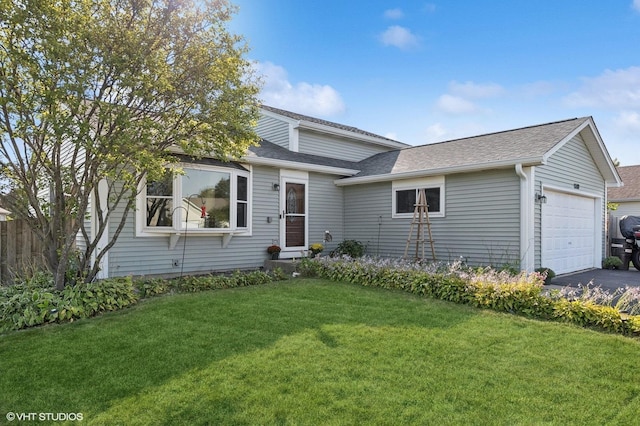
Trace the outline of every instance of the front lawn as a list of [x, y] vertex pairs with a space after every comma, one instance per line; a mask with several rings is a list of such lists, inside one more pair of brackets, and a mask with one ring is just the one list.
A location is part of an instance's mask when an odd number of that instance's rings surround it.
[[594, 332], [562, 324], [537, 321], [419, 297], [407, 293], [313, 279], [305, 279], [252, 287], [188, 294], [178, 294], [147, 300], [131, 308], [87, 320], [0, 335], [0, 423], [7, 413], [82, 413], [84, 424], [587, 424], [633, 424], [640, 409], [640, 342], [636, 339]]

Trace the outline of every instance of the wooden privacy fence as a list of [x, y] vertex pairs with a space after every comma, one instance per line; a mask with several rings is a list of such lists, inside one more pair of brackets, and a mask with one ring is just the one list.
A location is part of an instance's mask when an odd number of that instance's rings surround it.
[[8, 285], [12, 283], [14, 275], [24, 273], [33, 272], [33, 270], [44, 267], [43, 245], [24, 220], [12, 220], [0, 222], [0, 283], [4, 285]]

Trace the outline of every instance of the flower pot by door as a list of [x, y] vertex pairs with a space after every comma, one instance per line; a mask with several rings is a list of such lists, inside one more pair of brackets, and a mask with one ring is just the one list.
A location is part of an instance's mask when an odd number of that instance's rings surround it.
[[276, 252], [271, 254], [271, 259], [274, 260], [278, 260], [279, 258], [279, 252]]

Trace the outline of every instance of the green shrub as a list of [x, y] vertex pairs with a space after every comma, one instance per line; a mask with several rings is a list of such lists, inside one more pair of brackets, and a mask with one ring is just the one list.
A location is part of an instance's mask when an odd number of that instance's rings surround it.
[[341, 242], [334, 251], [332, 255], [338, 256], [342, 256], [346, 255], [352, 258], [358, 258], [364, 255], [366, 250], [366, 246], [362, 243], [356, 240], [346, 240]]
[[[229, 275], [217, 274], [198, 276], [188, 276], [173, 280], [170, 285], [180, 292], [192, 292], [240, 287], [265, 284], [271, 282], [276, 279], [276, 275], [272, 275], [268, 273], [260, 271], [244, 272], [236, 271]], [[277, 277], [281, 277], [281, 271]]]
[[156, 278], [143, 278], [135, 281], [135, 287], [138, 293], [141, 298], [145, 298], [167, 293], [171, 290], [170, 284], [166, 279]]
[[618, 269], [622, 266], [623, 262], [622, 261], [619, 257], [615, 256], [610, 256], [603, 259], [602, 264], [602, 268], [605, 269]]
[[21, 275], [16, 275], [14, 279], [14, 285], [23, 285], [27, 288], [54, 288], [54, 279], [53, 274], [45, 270], [41, 269], [32, 269], [28, 271], [23, 268]]
[[504, 283], [497, 285], [489, 283], [477, 283], [471, 287], [471, 292], [473, 296], [472, 304], [478, 307], [491, 309], [504, 312], [517, 313], [526, 316], [538, 318], [551, 318], [553, 314], [553, 304], [551, 300], [543, 295], [541, 286], [525, 282], [515, 282], [513, 283]]
[[613, 332], [619, 332], [623, 331], [623, 322], [619, 311], [614, 307], [598, 305], [590, 301], [560, 299], [555, 302], [554, 307], [554, 317], [562, 321], [571, 323], [585, 327], [594, 327]]
[[101, 312], [117, 310], [137, 302], [137, 298], [130, 278], [104, 280], [92, 283], [67, 286], [63, 291], [58, 291], [52, 288], [30, 288], [24, 285], [16, 285], [8, 288], [0, 294], [0, 330], [6, 330], [19, 329], [54, 322], [70, 321], [95, 315]]

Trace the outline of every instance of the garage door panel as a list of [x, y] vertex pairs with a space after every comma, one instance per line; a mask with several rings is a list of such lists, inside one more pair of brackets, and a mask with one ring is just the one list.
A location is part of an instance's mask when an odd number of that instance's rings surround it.
[[595, 233], [595, 199], [576, 195], [550, 191], [546, 191], [547, 203], [542, 206], [542, 266], [551, 268], [557, 273], [565, 273], [593, 267], [594, 263]]

